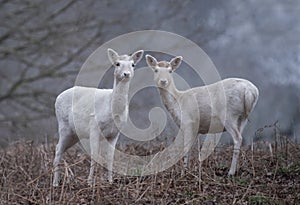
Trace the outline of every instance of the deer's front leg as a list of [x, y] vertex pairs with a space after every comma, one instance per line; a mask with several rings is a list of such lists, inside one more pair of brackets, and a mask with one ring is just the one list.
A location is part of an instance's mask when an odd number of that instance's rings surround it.
[[100, 159], [100, 133], [96, 130], [91, 129], [90, 134], [90, 141], [91, 157], [90, 170], [88, 178], [88, 185], [92, 186], [94, 181], [94, 174], [95, 168], [97, 164], [97, 160], [98, 162]]
[[197, 131], [198, 131], [194, 123], [185, 123], [187, 124], [182, 124], [181, 129], [180, 127], [183, 139], [183, 144], [184, 162], [184, 166], [187, 170], [189, 167], [189, 157], [190, 153], [189, 152], [194, 142], [197, 135]]
[[107, 147], [107, 162], [108, 168], [107, 166], [108, 170], [108, 180], [111, 184], [113, 180], [112, 177], [113, 166], [114, 156], [115, 148], [118, 138], [119, 134], [118, 132], [117, 136], [114, 137], [109, 140], [109, 145]]

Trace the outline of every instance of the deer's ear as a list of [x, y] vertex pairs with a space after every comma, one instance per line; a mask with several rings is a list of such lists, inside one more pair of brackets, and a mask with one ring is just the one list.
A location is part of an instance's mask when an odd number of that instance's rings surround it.
[[135, 52], [131, 55], [131, 59], [135, 62], [133, 63], [136, 64], [142, 59], [144, 51], [142, 50], [140, 50]]
[[117, 52], [112, 49], [108, 48], [107, 51], [109, 60], [110, 60], [112, 64], [116, 64], [115, 63], [117, 60], [119, 56]]
[[158, 62], [157, 61], [154, 57], [150, 55], [146, 55], [146, 61], [149, 67], [153, 68], [154, 70], [156, 67]]
[[172, 71], [175, 71], [180, 65], [182, 61], [183, 56], [182, 58], [182, 56], [178, 56], [174, 58], [170, 61], [170, 62], [172, 69]]

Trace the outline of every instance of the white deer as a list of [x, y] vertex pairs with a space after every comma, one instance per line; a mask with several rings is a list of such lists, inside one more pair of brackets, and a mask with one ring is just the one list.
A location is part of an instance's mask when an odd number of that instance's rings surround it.
[[234, 145], [234, 149], [231, 166], [228, 175], [235, 175], [242, 139], [242, 131], [247, 122], [248, 116], [250, 114], [257, 102], [259, 94], [258, 88], [246, 79], [232, 78], [225, 79], [210, 85], [197, 87], [183, 91], [179, 91], [175, 86], [172, 74], [180, 65], [182, 61], [182, 57], [178, 56], [174, 58], [169, 62], [163, 61], [158, 62], [155, 58], [149, 55], [146, 55], [146, 62], [154, 71], [154, 80], [159, 89], [161, 100], [177, 125], [182, 131], [184, 139], [192, 137], [191, 135], [217, 133], [221, 133], [225, 131], [229, 132], [233, 139]]
[[61, 93], [57, 98], [55, 104], [56, 117], [58, 122], [59, 140], [56, 149], [55, 158], [53, 163], [54, 169], [54, 173], [53, 186], [59, 186], [59, 163], [65, 151], [79, 141], [79, 137], [89, 139], [92, 157], [90, 171], [88, 178], [88, 184], [92, 186], [95, 163], [95, 158], [99, 153], [100, 145], [100, 141], [104, 136], [110, 144], [106, 149], [108, 169], [108, 180], [112, 183], [112, 170], [115, 146], [119, 136], [119, 127], [115, 123], [120, 125], [126, 122], [128, 115], [128, 94], [130, 81], [134, 74], [134, 67], [141, 59], [143, 55], [143, 50], [136, 51], [131, 55], [120, 55], [112, 49], [108, 49], [108, 55], [109, 59], [115, 68], [114, 73], [114, 80], [113, 89], [101, 89], [86, 87], [75, 86]]

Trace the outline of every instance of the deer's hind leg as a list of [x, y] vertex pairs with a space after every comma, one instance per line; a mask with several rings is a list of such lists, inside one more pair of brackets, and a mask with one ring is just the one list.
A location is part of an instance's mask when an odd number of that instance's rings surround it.
[[231, 166], [229, 171], [228, 174], [230, 176], [234, 175], [236, 171], [239, 157], [240, 150], [242, 142], [242, 132], [245, 126], [247, 121], [243, 118], [241, 117], [233, 121], [236, 123], [232, 123], [224, 127], [226, 128], [226, 129], [232, 137], [233, 139], [234, 144], [234, 148], [233, 153]]
[[68, 125], [64, 123], [60, 123], [59, 126], [59, 140], [57, 145], [56, 146], [55, 157], [53, 163], [54, 170], [53, 185], [54, 186], [56, 187], [59, 186], [59, 180], [60, 175], [59, 170], [59, 164], [61, 160], [63, 154], [67, 149], [71, 147], [78, 142], [78, 138]]

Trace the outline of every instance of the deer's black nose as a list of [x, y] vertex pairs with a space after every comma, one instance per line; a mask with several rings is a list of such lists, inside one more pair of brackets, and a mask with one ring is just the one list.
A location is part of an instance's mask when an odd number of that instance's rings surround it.
[[164, 80], [160, 80], [160, 81], [162, 85], [166, 85], [167, 84], [167, 80], [163, 79]]
[[127, 78], [130, 77], [130, 73], [128, 72], [124, 72], [123, 75], [125, 75], [123, 76]]

